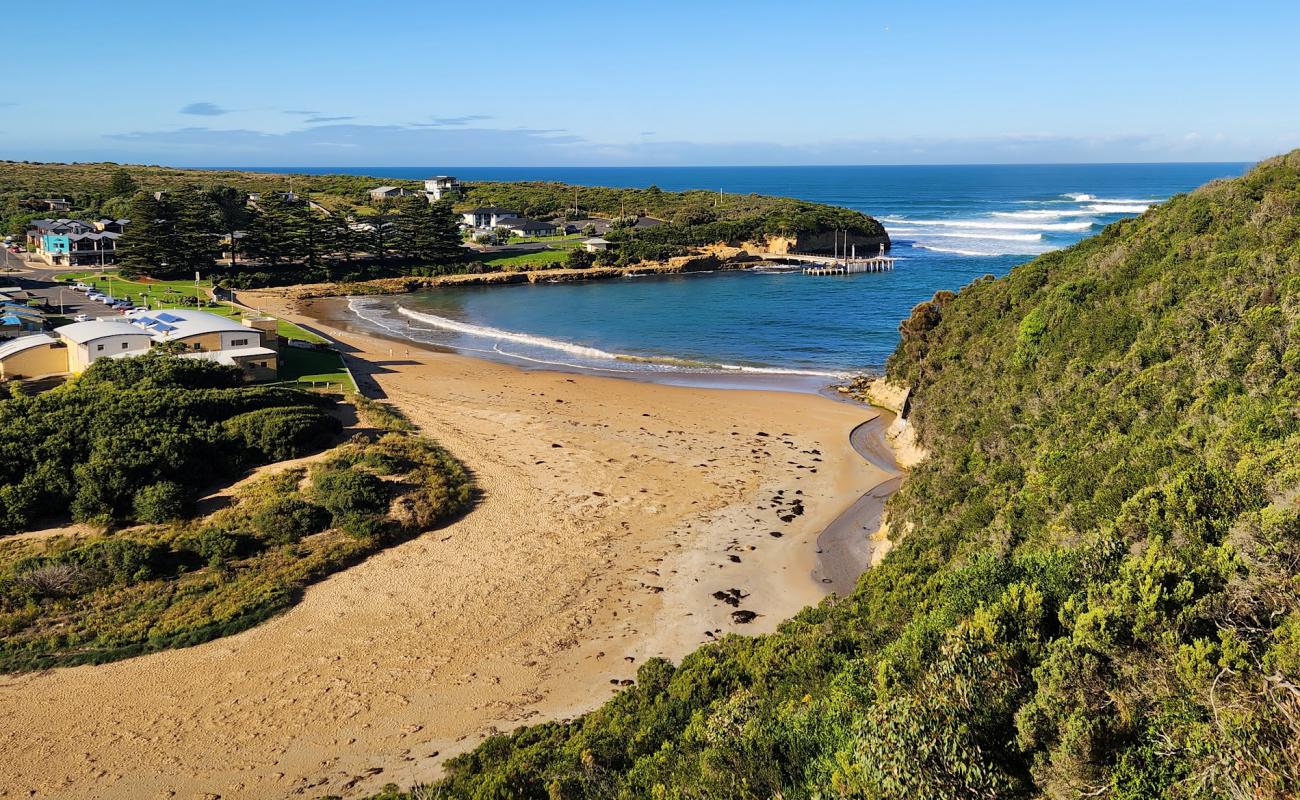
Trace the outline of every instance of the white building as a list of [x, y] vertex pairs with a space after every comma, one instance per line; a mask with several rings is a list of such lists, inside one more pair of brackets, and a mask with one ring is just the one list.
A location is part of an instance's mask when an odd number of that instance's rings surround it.
[[515, 211], [493, 206], [476, 208], [461, 214], [464, 225], [471, 228], [488, 230], [505, 225], [505, 221], [518, 219], [520, 215]]
[[68, 346], [68, 372], [79, 373], [99, 358], [126, 355], [136, 355], [147, 352], [153, 341], [150, 333], [128, 322], [116, 320], [94, 320], [86, 322], [74, 323], [56, 328], [54, 332]]
[[424, 181], [426, 198], [431, 202], [439, 201], [445, 198], [458, 198], [461, 194], [461, 186], [457, 178], [450, 176], [438, 176]]
[[598, 237], [594, 237], [583, 240], [582, 244], [587, 252], [595, 252], [608, 250], [611, 242], [603, 238]]

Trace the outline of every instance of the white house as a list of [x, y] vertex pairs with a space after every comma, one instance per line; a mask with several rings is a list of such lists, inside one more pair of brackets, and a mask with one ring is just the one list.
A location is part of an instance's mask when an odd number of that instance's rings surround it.
[[598, 237], [594, 237], [583, 240], [582, 244], [587, 252], [595, 252], [608, 250], [611, 242], [603, 238]]
[[503, 226], [505, 221], [519, 218], [519, 213], [511, 210], [493, 206], [478, 208], [462, 213], [463, 224], [468, 227], [478, 229], [491, 229]]
[[426, 198], [431, 202], [439, 201], [445, 198], [458, 198], [461, 193], [461, 186], [457, 178], [453, 176], [437, 176], [424, 181]]

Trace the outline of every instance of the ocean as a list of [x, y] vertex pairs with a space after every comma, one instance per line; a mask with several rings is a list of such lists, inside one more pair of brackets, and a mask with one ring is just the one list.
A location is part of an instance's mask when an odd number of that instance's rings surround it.
[[825, 383], [850, 374], [879, 370], [898, 342], [898, 326], [916, 304], [987, 274], [1000, 275], [1039, 254], [1076, 243], [1122, 217], [1130, 216], [1212, 179], [1239, 176], [1250, 165], [1234, 163], [1194, 164], [619, 168], [429, 168], [285, 169], [298, 172], [349, 172], [401, 179], [452, 173], [463, 180], [552, 180], [585, 185], [703, 189], [789, 196], [856, 209], [880, 219], [890, 233], [897, 264], [893, 272], [824, 277], [754, 272], [731, 272], [576, 283], [442, 289], [398, 297], [355, 299], [350, 305], [360, 324], [395, 335], [516, 363], [666, 379], [674, 376], [787, 375]]

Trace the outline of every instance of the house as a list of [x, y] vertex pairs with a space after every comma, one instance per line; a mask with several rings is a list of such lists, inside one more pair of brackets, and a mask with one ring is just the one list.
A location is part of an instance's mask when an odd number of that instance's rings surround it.
[[68, 369], [68, 345], [59, 337], [44, 332], [12, 339], [0, 345], [0, 379], [6, 380], [28, 378], [35, 378], [66, 373]]
[[183, 357], [201, 358], [240, 367], [250, 380], [271, 380], [277, 376], [279, 340], [276, 319], [267, 317], [251, 318], [241, 322], [209, 312], [185, 309], [169, 309], [135, 317], [130, 324], [149, 335], [155, 345], [169, 344]]
[[497, 227], [503, 227], [520, 237], [535, 237], [552, 236], [556, 234], [557, 228], [556, 223], [545, 222], [523, 218], [504, 219]]
[[94, 232], [95, 228], [93, 224], [78, 220], [61, 218], [59, 219], [40, 219], [29, 222], [26, 231], [26, 239], [27, 249], [32, 250], [38, 249], [42, 237], [48, 234], [78, 234]]
[[46, 318], [44, 313], [27, 305], [8, 301], [0, 302], [0, 339], [5, 339], [24, 336], [33, 333], [44, 331], [46, 326]]
[[29, 206], [54, 212], [63, 212], [71, 210], [71, 201], [65, 198], [44, 198], [35, 200], [29, 202]]
[[431, 202], [439, 201], [445, 198], [459, 198], [461, 194], [461, 186], [457, 178], [450, 176], [438, 176], [424, 181], [426, 198]]
[[372, 200], [380, 201], [400, 198], [413, 195], [415, 193], [405, 188], [391, 186], [382, 186], [369, 190], [369, 195]]
[[77, 374], [83, 371], [92, 363], [102, 357], [143, 354], [149, 350], [152, 340], [151, 333], [125, 321], [113, 320], [93, 320], [86, 322], [74, 323], [57, 328], [53, 331], [66, 346], [66, 353], [63, 372]]
[[60, 266], [102, 266], [114, 264], [116, 260], [116, 242], [121, 234], [108, 232], [102, 233], [89, 232], [85, 233], [46, 234], [42, 236], [36, 250], [37, 255], [48, 264]]
[[582, 244], [587, 252], [596, 252], [608, 250], [611, 244], [608, 240], [598, 237], [594, 237], [583, 240]]
[[93, 223], [94, 228], [99, 232], [108, 232], [120, 234], [123, 233], [126, 226], [130, 221], [126, 219], [111, 219], [103, 218]]
[[502, 226], [506, 220], [518, 219], [520, 215], [515, 211], [493, 206], [481, 207], [462, 213], [463, 226], [477, 229], [491, 229]]

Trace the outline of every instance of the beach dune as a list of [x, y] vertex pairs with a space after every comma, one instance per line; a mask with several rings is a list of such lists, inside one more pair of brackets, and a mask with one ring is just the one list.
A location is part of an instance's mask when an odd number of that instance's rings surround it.
[[436, 777], [444, 758], [473, 746], [486, 735], [538, 720], [571, 717], [601, 704], [652, 655], [678, 659], [702, 643], [733, 632], [762, 633], [825, 594], [811, 576], [820, 532], [864, 492], [891, 477], [857, 456], [847, 433], [873, 416], [874, 411], [808, 394], [687, 388], [552, 372], [532, 372], [347, 331], [308, 319], [264, 296], [258, 303], [312, 325], [341, 342], [370, 393], [385, 397], [472, 468], [483, 494], [477, 509], [456, 523], [385, 551], [310, 588], [299, 605], [250, 631], [203, 645], [107, 664], [0, 678], [0, 797], [99, 798], [355, 795], [389, 782], [404, 784]]

